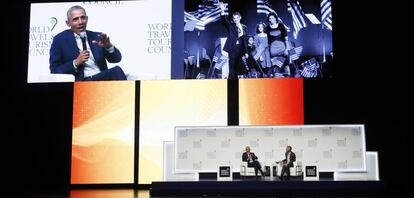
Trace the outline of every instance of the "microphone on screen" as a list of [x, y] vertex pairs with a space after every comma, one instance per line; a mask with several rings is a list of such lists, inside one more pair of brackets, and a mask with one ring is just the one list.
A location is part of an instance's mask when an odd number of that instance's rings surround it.
[[79, 35], [82, 41], [82, 47], [83, 49], [82, 48], [83, 51], [87, 50], [86, 39], [86, 32], [81, 32]]

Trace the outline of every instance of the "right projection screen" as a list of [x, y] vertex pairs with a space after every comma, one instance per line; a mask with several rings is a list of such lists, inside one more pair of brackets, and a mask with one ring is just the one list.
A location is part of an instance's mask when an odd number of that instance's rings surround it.
[[[184, 58], [183, 65], [173, 65], [172, 71], [176, 71], [185, 68], [185, 72], [179, 78], [191, 79], [208, 78], [231, 78], [231, 62], [238, 62], [231, 57], [243, 56], [246, 52], [249, 56], [244, 58], [244, 63], [237, 64], [235, 74], [244, 78], [277, 78], [284, 77], [325, 78], [333, 76], [330, 68], [333, 61], [332, 33], [333, 25], [331, 0], [260, 0], [242, 1], [238, 0], [212, 1], [184, 0], [184, 31], [183, 52]], [[234, 13], [240, 16], [244, 29], [240, 34], [245, 36], [244, 41], [238, 42], [233, 39], [235, 27], [232, 18]], [[208, 69], [211, 65], [215, 66], [216, 70]], [[240, 47], [243, 52], [238, 52]]]
[[235, 172], [239, 171], [242, 154], [246, 146], [250, 146], [260, 162], [268, 165], [284, 159], [284, 155], [286, 146], [290, 145], [297, 158], [303, 165], [312, 164], [317, 164], [321, 172], [334, 172], [339, 171], [343, 172], [360, 171], [365, 171], [366, 167], [365, 160], [365, 133], [363, 125], [298, 125], [296, 126], [259, 126], [199, 127], [176, 127], [175, 132], [175, 154], [176, 158], [175, 171], [180, 172], [215, 172], [218, 164], [231, 164]]

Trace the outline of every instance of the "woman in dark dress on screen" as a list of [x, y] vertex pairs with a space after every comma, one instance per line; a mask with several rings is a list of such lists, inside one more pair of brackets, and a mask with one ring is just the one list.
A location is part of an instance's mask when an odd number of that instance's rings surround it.
[[277, 63], [276, 58], [281, 58], [277, 60], [283, 60], [287, 54], [288, 41], [288, 37], [286, 29], [282, 23], [281, 24], [276, 13], [270, 13], [267, 17], [269, 24], [267, 27], [268, 38], [270, 46], [270, 54], [272, 65], [272, 69], [270, 69], [268, 75], [272, 75], [276, 74], [280, 72], [283, 66], [277, 66]]
[[271, 64], [269, 46], [269, 41], [268, 36], [266, 32], [266, 24], [262, 22], [259, 22], [256, 27], [256, 33], [257, 33], [254, 37], [254, 42], [256, 46], [256, 48], [253, 53], [255, 59], [259, 65], [259, 67], [261, 67], [259, 71], [263, 71], [267, 73], [264, 74], [267, 74], [268, 69], [272, 66]]

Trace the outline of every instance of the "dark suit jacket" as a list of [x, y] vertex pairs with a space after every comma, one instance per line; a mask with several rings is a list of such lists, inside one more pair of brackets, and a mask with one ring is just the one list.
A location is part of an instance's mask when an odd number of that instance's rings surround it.
[[[247, 162], [248, 160], [248, 156], [247, 152], [244, 152], [242, 155], [242, 161], [243, 161]], [[251, 155], [253, 161], [254, 161], [258, 159], [256, 155], [252, 152], [250, 152], [250, 156]]]
[[[73, 60], [75, 60], [80, 54], [78, 46], [77, 46], [74, 33], [69, 29], [60, 33], [54, 37], [50, 50], [50, 58], [49, 60], [51, 73], [69, 74], [73, 74], [76, 80], [80, 80], [84, 78], [83, 70], [83, 66], [78, 67], [76, 72], [73, 64]], [[92, 42], [94, 40], [99, 41], [99, 32], [86, 31], [87, 33], [88, 43], [90, 47], [96, 63], [101, 71], [108, 69], [106, 61], [113, 63], [120, 62], [122, 58], [120, 51], [117, 49], [112, 53], [108, 53], [106, 49], [103, 48]]]
[[[229, 20], [227, 16], [224, 16], [224, 22], [225, 25], [228, 30], [228, 36], [225, 44], [223, 48], [223, 50], [231, 54], [231, 52], [235, 49], [236, 43], [238, 39], [238, 28], [234, 22], [230, 20]], [[247, 26], [243, 24], [240, 25], [242, 25], [243, 33], [244, 33], [242, 37], [241, 38], [241, 42], [240, 44], [242, 48], [243, 52], [243, 54], [247, 53]]]
[[[290, 163], [286, 165], [289, 167], [293, 167], [293, 162], [296, 161], [296, 156], [294, 152], [291, 152], [290, 159]], [[287, 157], [288, 153], [285, 153], [285, 159], [282, 161], [286, 163], [287, 161]]]

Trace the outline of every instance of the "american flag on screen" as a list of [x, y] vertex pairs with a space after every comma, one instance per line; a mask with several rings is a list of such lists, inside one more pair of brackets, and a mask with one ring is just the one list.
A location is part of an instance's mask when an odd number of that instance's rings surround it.
[[288, 54], [290, 58], [290, 60], [298, 60], [303, 50], [303, 46], [298, 46], [300, 47], [291, 48], [293, 49], [288, 50]]
[[[218, 3], [215, 2], [213, 5], [209, 5], [201, 4], [198, 6], [198, 10], [193, 11], [189, 12], [184, 11], [184, 22], [189, 23], [196, 23], [195, 28], [199, 30], [205, 30], [205, 26], [209, 24], [210, 23], [220, 20], [221, 16], [221, 9]], [[225, 10], [225, 14], [228, 14], [228, 11], [227, 4], [224, 4], [226, 8]]]
[[194, 16], [187, 12], [184, 12], [184, 22], [186, 23], [184, 27], [184, 31], [193, 31], [194, 29], [195, 28], [199, 30], [204, 30], [205, 28], [204, 24], [198, 19]]
[[321, 5], [322, 23], [323, 24], [322, 27], [327, 29], [332, 30], [332, 19], [331, 4], [331, 0], [322, 0], [321, 3]]
[[282, 67], [286, 59], [287, 58], [285, 58], [281, 56], [276, 56], [278, 57], [275, 57], [271, 59], [272, 65], [275, 65], [279, 67]]
[[257, 11], [258, 15], [260, 13], [266, 14], [266, 15], [270, 13], [276, 13], [271, 7], [270, 2], [269, 4], [268, 0], [257, 0]]
[[293, 35], [296, 40], [301, 29], [307, 27], [307, 25], [305, 19], [305, 15], [300, 5], [298, 0], [288, 0], [288, 11], [291, 15], [294, 29]]
[[318, 70], [320, 66], [318, 62], [315, 58], [313, 58], [311, 59], [306, 61], [301, 64], [303, 68], [303, 69], [301, 73], [302, 77], [309, 78], [316, 78], [318, 73]]
[[264, 14], [268, 15], [270, 13], [275, 13], [278, 17], [278, 21], [283, 24], [287, 31], [290, 32], [290, 27], [289, 27], [284, 24], [282, 19], [278, 16], [276, 11], [272, 9], [272, 7], [269, 2], [268, 0], [257, 0], [257, 14]]
[[225, 62], [225, 56], [222, 55], [220, 45], [218, 45], [215, 50], [215, 52], [213, 56], [213, 61], [217, 62], [216, 63], [215, 66], [216, 69], [220, 69], [221, 70]]

